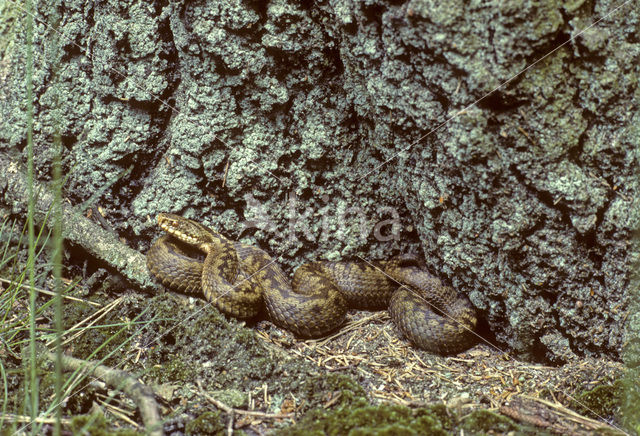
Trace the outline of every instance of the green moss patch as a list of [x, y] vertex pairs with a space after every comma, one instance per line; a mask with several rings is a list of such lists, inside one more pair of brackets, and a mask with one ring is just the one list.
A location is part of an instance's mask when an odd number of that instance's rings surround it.
[[[131, 334], [130, 327], [124, 326], [122, 320], [115, 311], [106, 313], [95, 326], [86, 330], [73, 341], [73, 356], [80, 359], [97, 361], [105, 359], [102, 363], [108, 366], [112, 365], [120, 361], [122, 357], [118, 352], [108, 356], [125, 343]], [[73, 301], [65, 305], [63, 317], [63, 325], [66, 332], [72, 327], [90, 316], [94, 316], [96, 308], [85, 303]], [[111, 300], [99, 294], [97, 302], [110, 302]]]
[[444, 435], [448, 434], [435, 412], [425, 408], [413, 410], [404, 406], [387, 404], [375, 406], [362, 404], [355, 407], [340, 407], [333, 411], [329, 411], [319, 408], [309, 412], [298, 424], [278, 431], [274, 434], [281, 436], [314, 435], [349, 435], [353, 436], [376, 435]]
[[619, 414], [621, 401], [623, 391], [621, 379], [611, 384], [598, 386], [582, 393], [576, 397], [576, 401], [572, 403], [571, 408], [583, 415], [596, 419], [605, 419], [609, 420], [613, 419]]
[[185, 431], [187, 435], [201, 435], [205, 434], [210, 435], [224, 434], [225, 426], [220, 413], [216, 411], [216, 412], [209, 411], [203, 413], [186, 425]]
[[518, 430], [519, 426], [511, 419], [493, 412], [485, 410], [476, 410], [461, 420], [461, 429], [475, 435], [493, 434], [497, 433], [506, 433], [512, 431]]
[[100, 413], [93, 413], [95, 414], [79, 416], [72, 419], [70, 426], [71, 431], [74, 435], [79, 434], [90, 436], [140, 436], [146, 434], [143, 432], [139, 432], [129, 429], [118, 429], [110, 428], [104, 415]]

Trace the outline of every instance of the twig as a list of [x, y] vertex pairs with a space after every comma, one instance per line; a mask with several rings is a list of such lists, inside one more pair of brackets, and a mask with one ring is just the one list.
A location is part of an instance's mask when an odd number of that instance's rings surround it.
[[[73, 371], [80, 370], [91, 376], [98, 378], [114, 389], [119, 390], [123, 392], [132, 399], [139, 409], [142, 420], [149, 435], [154, 436], [163, 436], [163, 428], [153, 390], [141, 382], [128, 372], [111, 368], [97, 363], [93, 361], [87, 361], [63, 355], [61, 363], [64, 371]], [[45, 357], [52, 362], [56, 362], [56, 354], [51, 352], [45, 352]]]
[[255, 411], [251, 411], [233, 408], [214, 398], [209, 395], [203, 388], [200, 381], [198, 381], [197, 384], [201, 394], [205, 397], [205, 399], [218, 408], [229, 414], [235, 413], [243, 415], [254, 416], [265, 418], [276, 419], [281, 419], [290, 418], [294, 413], [278, 414]]
[[120, 419], [126, 422], [133, 427], [140, 428], [140, 425], [134, 421], [128, 416], [126, 414], [123, 410], [111, 404], [107, 401], [98, 399], [97, 402], [101, 405], [106, 409], [112, 414], [116, 416]]

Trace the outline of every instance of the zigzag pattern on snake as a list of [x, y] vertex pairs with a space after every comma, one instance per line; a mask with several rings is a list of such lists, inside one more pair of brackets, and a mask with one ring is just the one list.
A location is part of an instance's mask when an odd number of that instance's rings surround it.
[[265, 306], [269, 319], [278, 326], [288, 330], [301, 337], [320, 337], [338, 328], [343, 322], [349, 308], [372, 310], [388, 308], [394, 322], [406, 338], [419, 348], [442, 354], [453, 354], [465, 350], [475, 342], [474, 330], [477, 320], [475, 310], [468, 299], [429, 274], [415, 258], [404, 257], [372, 263], [319, 261], [302, 265], [295, 272], [291, 282], [267, 253], [258, 248], [229, 240], [215, 231], [195, 221], [172, 214], [160, 213], [157, 224], [167, 233], [154, 243], [147, 254], [147, 265], [151, 273], [164, 285], [174, 290], [203, 296], [220, 310], [233, 317], [244, 319], [255, 317]]

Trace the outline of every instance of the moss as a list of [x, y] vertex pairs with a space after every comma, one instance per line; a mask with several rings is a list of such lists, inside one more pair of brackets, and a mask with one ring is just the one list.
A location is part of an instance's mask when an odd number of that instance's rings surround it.
[[412, 409], [398, 405], [383, 404], [378, 406], [366, 405], [355, 407], [342, 406], [333, 411], [328, 411], [318, 408], [308, 413], [298, 424], [275, 432], [276, 435], [290, 436], [301, 435], [341, 435], [346, 434], [354, 436], [375, 435], [443, 435], [447, 434], [437, 416], [428, 409]]
[[154, 346], [149, 354], [152, 364], [161, 365], [161, 369], [152, 371], [152, 376], [164, 379], [173, 377], [162, 373], [166, 369], [175, 373], [181, 381], [194, 380], [196, 375], [204, 379], [209, 379], [211, 388], [217, 389], [238, 386], [246, 381], [267, 379], [279, 368], [270, 351], [266, 350], [253, 331], [243, 328], [236, 320], [228, 320], [214, 308], [208, 305], [202, 308], [190, 307], [171, 294], [165, 294], [152, 298], [148, 314], [144, 317], [152, 317], [155, 321], [148, 326], [152, 329], [149, 336], [154, 340]]
[[583, 392], [577, 396], [571, 407], [579, 413], [590, 417], [596, 419], [604, 418], [611, 419], [618, 415], [620, 408], [622, 392], [623, 392], [622, 381], [618, 380], [612, 384], [598, 386], [590, 390]]
[[247, 406], [247, 396], [242, 392], [238, 390], [234, 389], [227, 389], [225, 390], [209, 391], [208, 394], [213, 398], [220, 401], [230, 407], [237, 408], [243, 408]]
[[236, 342], [241, 345], [247, 346], [251, 346], [256, 344], [256, 337], [254, 332], [248, 329], [238, 331], [235, 337]]
[[93, 414], [74, 417], [71, 421], [70, 426], [71, 432], [74, 434], [79, 434], [91, 436], [106, 436], [110, 435], [123, 436], [129, 436], [144, 435], [144, 431], [143, 433], [128, 429], [117, 429], [109, 428], [106, 419], [102, 413], [94, 413]]
[[17, 424], [13, 423], [9, 424], [5, 424], [5, 426], [1, 428], [0, 429], [0, 436], [12, 436], [16, 434], [17, 432]]
[[190, 364], [186, 362], [178, 356], [172, 356], [162, 365], [156, 365], [149, 370], [149, 376], [151, 377], [159, 383], [167, 383], [184, 382], [192, 380], [196, 378], [197, 372], [196, 364]]
[[438, 418], [444, 429], [450, 432], [453, 431], [457, 423], [457, 419], [447, 408], [444, 404], [440, 403], [441, 404], [435, 404], [425, 408], [430, 411], [431, 414]]
[[[116, 353], [107, 359], [107, 356], [127, 341], [129, 334], [126, 328], [123, 329], [122, 321], [115, 312], [110, 312], [100, 320], [100, 324], [84, 331], [84, 333], [75, 339], [73, 343], [73, 356], [80, 359], [87, 360], [100, 360], [106, 358], [102, 363], [108, 366], [116, 362], [120, 361], [121, 357]], [[85, 303], [79, 302], [65, 303], [65, 308], [63, 316], [63, 325], [66, 332], [79, 322], [94, 314], [95, 308]]]
[[640, 383], [637, 381], [640, 380], [640, 368], [629, 368], [621, 383], [622, 388], [621, 393], [621, 411], [620, 415], [623, 427], [630, 431], [631, 434], [640, 435]]
[[201, 434], [211, 435], [224, 434], [225, 428], [221, 415], [219, 412], [208, 411], [203, 413], [193, 420], [187, 423], [185, 430], [187, 435], [203, 435]]
[[339, 401], [334, 404], [338, 407], [367, 404], [366, 395], [363, 389], [359, 384], [349, 377], [344, 374], [331, 374], [313, 377], [303, 385], [303, 394], [311, 404], [324, 404], [331, 400], [327, 395], [340, 395]]
[[475, 435], [481, 435], [490, 432], [496, 432], [505, 433], [519, 429], [518, 425], [511, 419], [487, 410], [477, 410], [462, 419], [461, 424], [461, 429]]
[[[101, 360], [121, 346], [128, 338], [125, 330], [121, 330], [121, 326], [108, 325], [89, 330], [74, 342], [74, 357], [90, 360]], [[110, 365], [112, 359], [115, 363], [120, 360], [122, 356], [116, 354], [104, 360], [104, 364]], [[118, 322], [117, 320], [105, 320], [105, 323]], [[97, 353], [92, 356], [95, 351]]]

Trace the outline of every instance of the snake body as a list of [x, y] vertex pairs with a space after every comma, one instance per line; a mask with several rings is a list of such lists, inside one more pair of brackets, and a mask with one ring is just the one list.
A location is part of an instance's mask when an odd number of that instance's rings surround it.
[[240, 319], [253, 318], [264, 307], [271, 322], [302, 337], [320, 337], [341, 326], [349, 308], [373, 310], [388, 308], [394, 322], [408, 340], [420, 348], [442, 354], [453, 354], [465, 350], [474, 343], [477, 318], [474, 308], [465, 296], [444, 285], [424, 269], [420, 261], [411, 257], [401, 257], [374, 263], [321, 261], [304, 264], [296, 270], [291, 282], [268, 254], [259, 248], [229, 240], [217, 232], [195, 221], [174, 214], [160, 213], [157, 224], [167, 233], [155, 242], [147, 253], [147, 266], [151, 273], [166, 287], [189, 294], [202, 295], [224, 313]]

